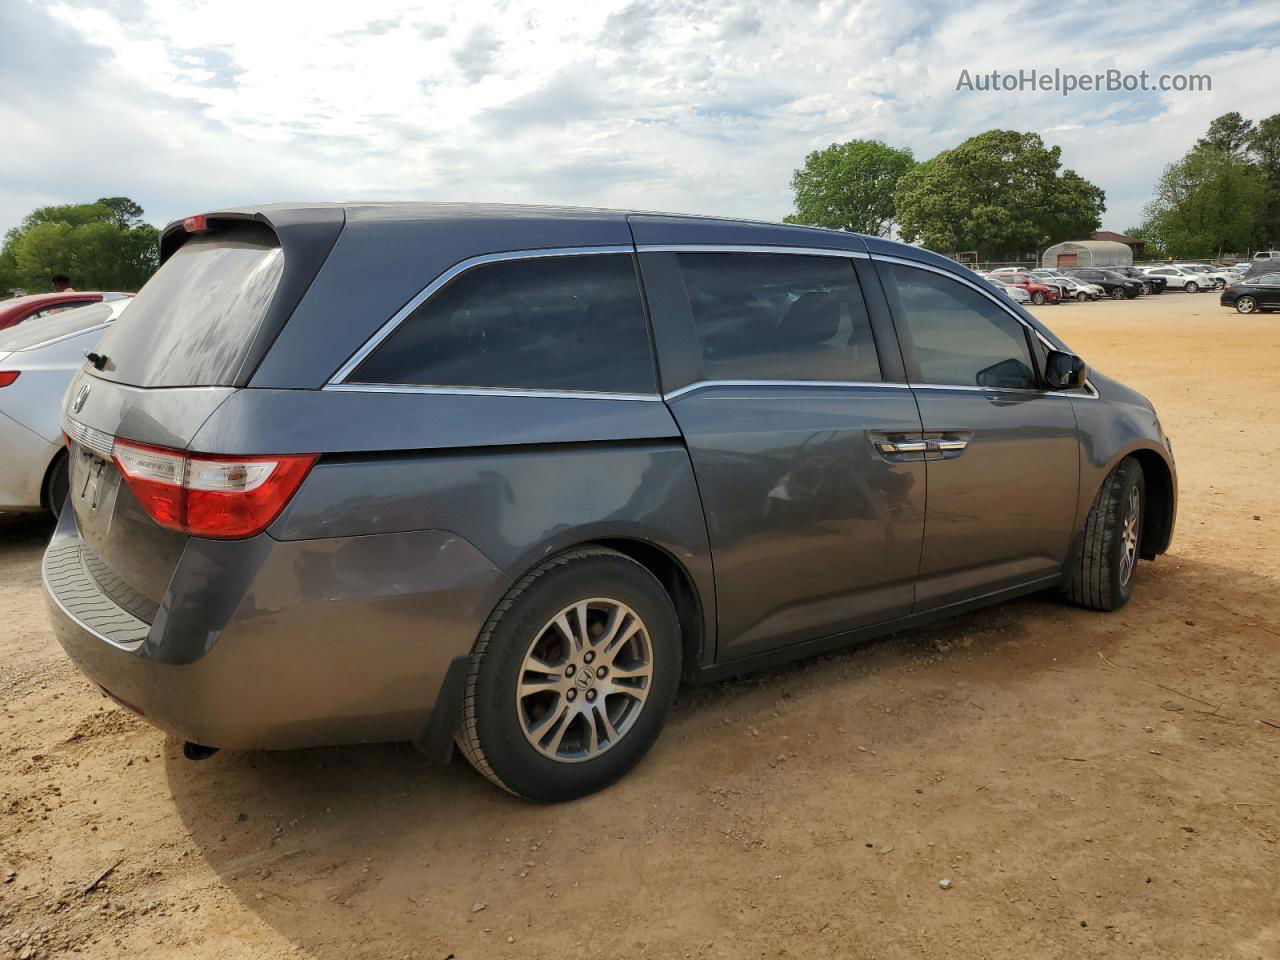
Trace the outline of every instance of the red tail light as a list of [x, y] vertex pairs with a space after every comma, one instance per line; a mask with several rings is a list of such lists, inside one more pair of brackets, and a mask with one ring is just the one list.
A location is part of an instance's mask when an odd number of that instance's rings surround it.
[[20, 371], [0, 371], [0, 387], [5, 387], [15, 382], [20, 375]]
[[183, 222], [184, 229], [190, 233], [204, 232], [208, 229], [207, 218], [204, 214], [190, 216], [185, 218]]
[[318, 457], [314, 455], [223, 457], [196, 454], [116, 439], [112, 451], [113, 459], [135, 497], [159, 525], [196, 536], [219, 539], [247, 538], [263, 531], [278, 515], [298, 489]]

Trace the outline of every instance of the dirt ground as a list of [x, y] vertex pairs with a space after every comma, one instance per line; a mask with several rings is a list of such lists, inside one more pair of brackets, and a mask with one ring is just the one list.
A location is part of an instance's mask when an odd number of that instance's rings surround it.
[[[649, 759], [619, 785], [584, 801], [549, 808], [521, 803], [492, 788], [463, 763], [435, 767], [403, 745], [219, 756], [198, 765], [182, 759], [181, 746], [102, 699], [65, 659], [47, 626], [37, 564], [50, 526], [40, 518], [0, 517], [0, 957], [254, 958], [751, 957], [927, 958], [1280, 957], [1280, 482], [1280, 316], [1241, 317], [1218, 306], [1216, 295], [1167, 294], [1134, 302], [1043, 307], [1039, 313], [1092, 364], [1151, 396], [1175, 445], [1182, 489], [1179, 522], [1172, 554], [1142, 568], [1134, 601], [1119, 613], [1102, 616], [1035, 597], [779, 671], [686, 693]], [[92, 893], [84, 887], [114, 866]]]

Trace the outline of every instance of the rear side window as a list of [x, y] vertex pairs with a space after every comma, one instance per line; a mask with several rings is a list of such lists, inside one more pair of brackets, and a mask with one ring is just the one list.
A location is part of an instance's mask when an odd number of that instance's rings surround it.
[[701, 349], [704, 378], [736, 380], [880, 381], [881, 373], [863, 297], [851, 261], [847, 258], [780, 254], [682, 253], [677, 258]]
[[622, 393], [655, 393], [656, 379], [640, 291], [632, 258], [624, 253], [511, 260], [484, 265], [464, 273], [417, 308], [353, 373], [348, 381], [360, 383], [533, 389]]
[[1038, 385], [1026, 331], [1021, 323], [980, 293], [956, 281], [928, 271], [895, 264], [890, 269], [924, 383], [1002, 388], [1037, 389]]
[[130, 303], [127, 323], [113, 325], [96, 349], [109, 359], [105, 369], [98, 375], [122, 383], [146, 387], [217, 386], [233, 385], [279, 284], [285, 261], [273, 231], [256, 224], [191, 238], [169, 258]]

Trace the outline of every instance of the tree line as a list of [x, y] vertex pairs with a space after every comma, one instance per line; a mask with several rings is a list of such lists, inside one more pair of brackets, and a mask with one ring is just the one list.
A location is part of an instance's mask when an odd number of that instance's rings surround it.
[[31, 293], [49, 291], [52, 276], [65, 273], [76, 289], [137, 291], [157, 268], [159, 249], [159, 230], [143, 221], [144, 208], [127, 197], [108, 197], [91, 203], [50, 206], [34, 210], [16, 227], [8, 231], [0, 248], [0, 298], [17, 289]]
[[[1060, 241], [1085, 239], [1100, 226], [1106, 193], [1071, 169], [1062, 169], [1060, 147], [1047, 146], [1037, 133], [990, 129], [919, 163], [909, 150], [875, 140], [853, 140], [810, 153], [791, 179], [796, 209], [785, 221], [883, 236], [895, 231], [902, 240], [947, 253], [974, 251], [980, 260], [1018, 258]], [[1147, 241], [1148, 252], [1157, 257], [1210, 257], [1280, 246], [1280, 113], [1254, 124], [1234, 112], [1213, 120], [1206, 135], [1180, 160], [1164, 168], [1141, 225], [1124, 231]]]
[[1233, 111], [1212, 120], [1207, 132], [1180, 160], [1165, 167], [1156, 185], [1154, 198], [1144, 209], [1144, 223], [1131, 231], [1148, 242], [1148, 246], [1173, 257], [1212, 257], [1280, 247], [1280, 114], [1273, 114], [1255, 124]]

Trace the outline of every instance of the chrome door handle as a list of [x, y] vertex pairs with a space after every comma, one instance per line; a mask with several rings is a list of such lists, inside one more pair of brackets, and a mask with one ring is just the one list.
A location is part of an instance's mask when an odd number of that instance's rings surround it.
[[935, 449], [941, 452], [954, 452], [963, 451], [967, 446], [969, 441], [966, 439], [950, 438], [942, 438], [935, 441], [926, 441], [937, 446], [931, 446], [930, 449]]
[[886, 454], [924, 453], [930, 448], [927, 440], [897, 440], [881, 439], [876, 441], [876, 445], [880, 452]]

